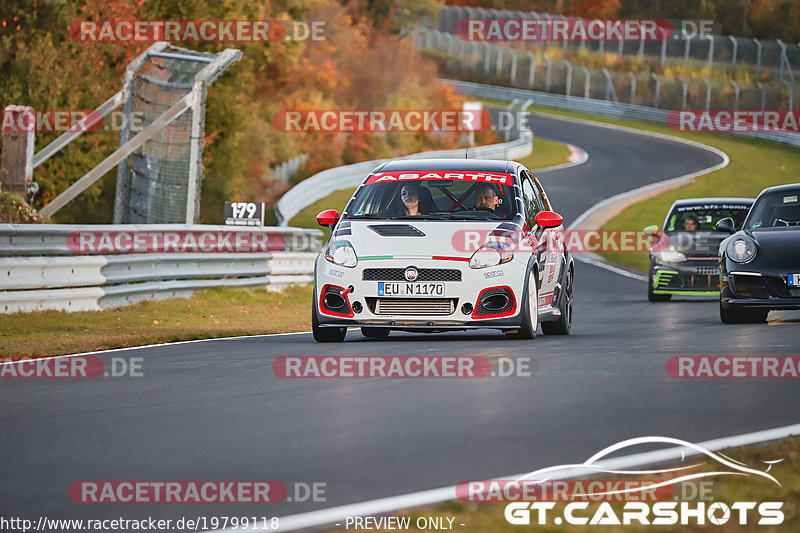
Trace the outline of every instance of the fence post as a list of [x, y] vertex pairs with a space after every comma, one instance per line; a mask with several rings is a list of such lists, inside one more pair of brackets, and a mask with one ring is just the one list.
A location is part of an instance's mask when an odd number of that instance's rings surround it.
[[688, 80], [683, 76], [678, 77], [682, 82], [682, 110], [685, 110], [687, 108], [688, 86]]
[[789, 90], [788, 105], [787, 107], [788, 111], [793, 111], [793, 93], [794, 83], [790, 84], [787, 80], [782, 80], [782, 83], [786, 85], [787, 86]]
[[[25, 106], [9, 105], [3, 112], [3, 123], [8, 112], [13, 119], [13, 128], [3, 129], [2, 165], [0, 169], [0, 189], [17, 194], [23, 198], [27, 198], [28, 186], [32, 181], [36, 120], [35, 110], [31, 107]], [[26, 121], [22, 119], [23, 114], [31, 119]]]
[[667, 38], [666, 30], [659, 26], [658, 30], [661, 35], [662, 39], [661, 41], [662, 45], [661, 47], [660, 64], [662, 67], [665, 65], [666, 57], [667, 42]]
[[546, 86], [545, 88], [546, 92], [550, 92], [551, 86], [551, 75], [552, 63], [552, 59], [545, 55], [544, 54], [544, 58], [547, 64], [546, 73]]
[[738, 46], [738, 42], [736, 38], [730, 35], [728, 36], [731, 41], [732, 45], [732, 56], [731, 67], [735, 67], [737, 59]]
[[584, 98], [588, 99], [590, 94], [590, 73], [588, 68], [584, 66], [579, 67], [582, 68], [584, 72], [585, 76], [584, 87]]
[[752, 38], [756, 46], [757, 51], [756, 64], [756, 77], [760, 74], [761, 69], [762, 51], [762, 46], [760, 42], [757, 38]]
[[734, 80], [730, 80], [730, 82], [734, 88], [735, 94], [734, 110], [738, 112], [739, 102], [740, 90], [739, 86]]
[[652, 72], [651, 78], [655, 80], [655, 84], [654, 99], [653, 107], [657, 109], [659, 108], [660, 86], [660, 80], [656, 74]]
[[497, 50], [496, 71], [495, 78], [500, 80], [502, 70], [503, 48], [500, 46], [496, 46]]
[[783, 73], [784, 75], [784, 59], [786, 56], [786, 48], [784, 43], [780, 39], [776, 39], [776, 43], [781, 47], [781, 53], [779, 62], [780, 64], [779, 78], [782, 83], [784, 80]]
[[766, 90], [764, 86], [761, 82], [757, 82], [758, 87], [761, 91], [761, 112], [765, 111], [766, 103]]
[[477, 71], [478, 52], [478, 48], [479, 44], [474, 41], [470, 43], [472, 49], [471, 68], [472, 71]]
[[487, 42], [483, 42], [484, 52], [484, 75], [487, 76], [489, 75], [489, 65], [491, 53], [491, 45]]
[[684, 53], [684, 62], [688, 62], [689, 58], [690, 51], [691, 41], [692, 40], [687, 37], [685, 30], [682, 30], [682, 35], [685, 40]]
[[706, 86], [706, 94], [705, 107], [706, 111], [710, 111], [711, 89], [711, 84], [709, 79], [704, 77], [703, 81]]
[[528, 87], [532, 89], [534, 86], [535, 77], [536, 61], [536, 55], [528, 50], [527, 54], [529, 58], [530, 62], [528, 83]]
[[629, 71], [628, 74], [631, 79], [630, 100], [630, 104], [635, 105], [635, 101], [636, 89], [637, 81], [635, 75], [632, 71]]
[[516, 77], [517, 75], [517, 69], [518, 57], [517, 50], [510, 50], [511, 56], [511, 64], [510, 77], [510, 81], [512, 85], [517, 83]]
[[709, 67], [713, 66], [714, 46], [715, 41], [713, 35], [710, 35], [709, 44], [709, 49], [707, 62], [708, 62]]
[[565, 94], [566, 96], [570, 96], [571, 89], [572, 75], [573, 68], [572, 64], [568, 61], [564, 59], [567, 69], [566, 81]]

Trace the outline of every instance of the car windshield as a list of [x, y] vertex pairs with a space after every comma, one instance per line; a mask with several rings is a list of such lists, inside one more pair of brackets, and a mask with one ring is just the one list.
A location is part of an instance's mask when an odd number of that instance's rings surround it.
[[[346, 217], [351, 219], [368, 218], [397, 219], [463, 220], [484, 220], [513, 219], [515, 214], [512, 178], [509, 174], [446, 172], [439, 171], [431, 172], [398, 172], [378, 173], [370, 177], [346, 208]], [[417, 179], [425, 175], [435, 175], [437, 179]], [[456, 179], [443, 179], [451, 175]]]
[[782, 227], [800, 227], [800, 188], [792, 190], [780, 191], [763, 195], [757, 200], [747, 221], [746, 229], [752, 229]]
[[668, 233], [687, 231], [715, 231], [715, 223], [724, 218], [733, 218], [735, 229], [741, 229], [751, 204], [739, 203], [699, 203], [697, 204], [676, 206], [669, 215], [664, 230]]

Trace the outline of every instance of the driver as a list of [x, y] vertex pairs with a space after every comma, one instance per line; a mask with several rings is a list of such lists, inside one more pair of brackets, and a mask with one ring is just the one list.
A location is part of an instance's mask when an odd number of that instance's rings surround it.
[[697, 231], [699, 224], [697, 217], [693, 215], [688, 215], [684, 217], [682, 222], [684, 231]]
[[475, 196], [475, 209], [486, 208], [490, 210], [495, 211], [499, 203], [499, 199], [495, 190], [492, 184], [486, 183], [476, 185]]

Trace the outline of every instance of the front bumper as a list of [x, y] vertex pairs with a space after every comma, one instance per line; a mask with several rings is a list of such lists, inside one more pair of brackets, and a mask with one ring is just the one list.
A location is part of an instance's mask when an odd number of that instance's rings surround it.
[[[321, 327], [367, 326], [414, 330], [439, 331], [487, 328], [511, 330], [518, 329], [522, 320], [524, 279], [527, 265], [518, 257], [505, 264], [483, 269], [471, 269], [465, 260], [440, 260], [395, 257], [390, 260], [360, 260], [354, 269], [333, 265], [321, 256], [317, 259], [315, 279], [315, 310]], [[419, 272], [419, 283], [431, 282], [444, 283], [444, 296], [383, 296], [378, 293], [378, 282], [411, 283], [396, 277], [408, 267], [415, 267]], [[333, 291], [339, 293], [346, 292], [344, 305], [332, 311], [324, 299], [324, 293]], [[492, 296], [499, 296], [494, 303], [506, 301], [506, 305], [495, 305], [492, 310], [485, 309], [479, 304]], [[551, 317], [554, 310], [548, 305], [542, 307], [540, 315]]]
[[653, 284], [652, 290], [653, 294], [678, 294], [704, 296], [710, 296], [719, 294], [719, 259], [688, 259], [687, 261], [676, 263], [669, 263], [654, 261], [651, 267]]
[[723, 273], [721, 282], [722, 286], [721, 295], [722, 301], [729, 307], [740, 307], [781, 310], [800, 310], [800, 288], [788, 286], [786, 278], [782, 273], [769, 271], [754, 272], [738, 268], [728, 273]]

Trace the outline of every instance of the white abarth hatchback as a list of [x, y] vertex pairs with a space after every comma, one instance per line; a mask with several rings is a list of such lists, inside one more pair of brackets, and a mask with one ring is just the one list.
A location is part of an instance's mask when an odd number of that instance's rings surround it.
[[532, 173], [518, 162], [486, 160], [421, 159], [392, 161], [379, 166], [361, 183], [341, 215], [333, 209], [318, 214], [317, 221], [331, 229], [331, 236], [317, 257], [312, 312], [313, 336], [319, 342], [342, 342], [349, 327], [360, 326], [364, 336], [378, 338], [387, 336], [391, 330], [430, 332], [490, 328], [523, 338], [534, 338], [540, 322], [544, 334], [569, 334], [572, 322], [573, 282], [573, 259], [548, 236], [563, 234], [562, 217], [553, 211], [543, 188]]

